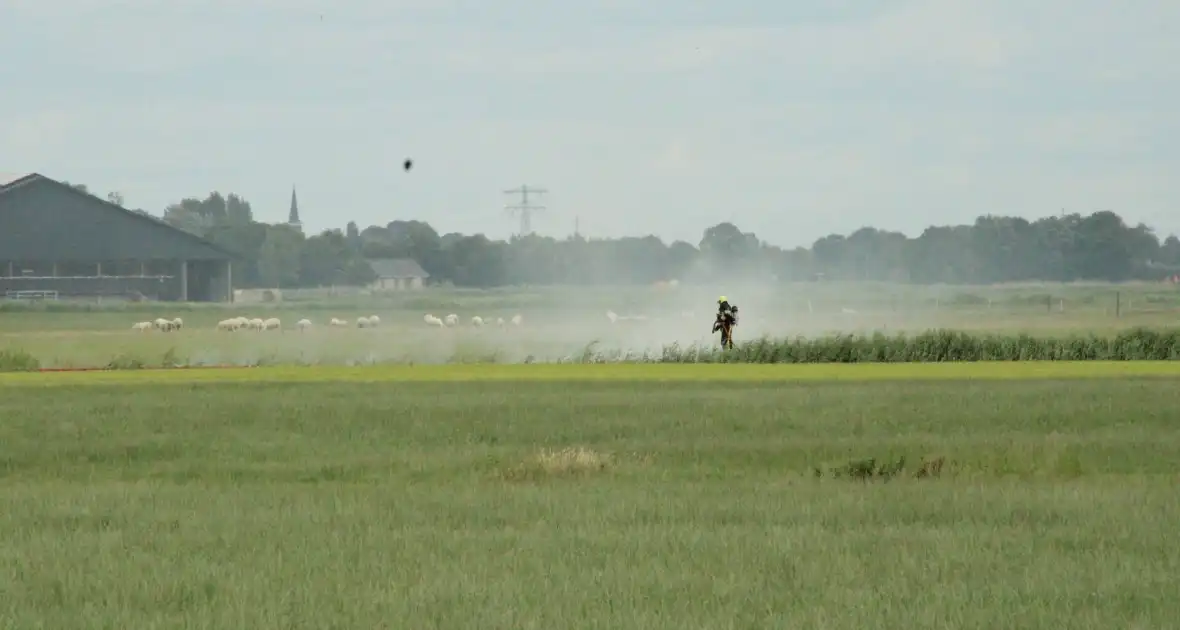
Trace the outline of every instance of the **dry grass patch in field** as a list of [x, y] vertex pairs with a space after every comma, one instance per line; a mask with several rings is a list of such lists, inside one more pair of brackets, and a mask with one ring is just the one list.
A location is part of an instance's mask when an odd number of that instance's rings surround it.
[[519, 464], [504, 471], [503, 476], [506, 480], [517, 481], [528, 481], [557, 478], [584, 477], [593, 474], [607, 471], [613, 465], [613, 458], [609, 455], [581, 446], [564, 448], [559, 450], [544, 449]]

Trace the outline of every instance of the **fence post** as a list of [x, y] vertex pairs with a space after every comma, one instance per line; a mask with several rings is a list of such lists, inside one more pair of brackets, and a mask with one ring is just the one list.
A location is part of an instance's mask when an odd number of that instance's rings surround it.
[[1115, 314], [1116, 318], [1121, 317], [1121, 292], [1116, 291], [1116, 297]]

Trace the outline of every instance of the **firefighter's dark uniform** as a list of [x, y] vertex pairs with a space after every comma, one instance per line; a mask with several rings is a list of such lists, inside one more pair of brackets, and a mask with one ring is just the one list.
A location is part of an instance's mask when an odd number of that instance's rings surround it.
[[722, 336], [721, 341], [722, 348], [730, 349], [733, 348], [732, 328], [736, 323], [736, 316], [737, 308], [729, 304], [724, 296], [718, 299], [719, 308], [713, 328], [713, 332], [720, 331]]

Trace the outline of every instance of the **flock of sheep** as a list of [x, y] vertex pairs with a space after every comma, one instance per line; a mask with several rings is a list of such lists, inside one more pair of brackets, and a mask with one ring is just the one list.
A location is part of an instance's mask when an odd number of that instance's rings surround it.
[[144, 321], [133, 324], [132, 330], [141, 332], [145, 332], [153, 330], [160, 330], [166, 332], [180, 330], [183, 326], [183, 322], [181, 318], [170, 319], [158, 318], [152, 321]]
[[[268, 319], [239, 317], [219, 321], [215, 329], [222, 331], [259, 331], [282, 330], [281, 320], [273, 317]], [[162, 318], [135, 323], [131, 330], [142, 332], [157, 330], [168, 332], [181, 330], [184, 322], [179, 317], [171, 320]], [[377, 314], [367, 317], [358, 317], [353, 323], [334, 317], [329, 320], [328, 326], [341, 328], [354, 326], [358, 328], [376, 328], [382, 323]], [[470, 326], [479, 327], [493, 324], [502, 328], [509, 324], [519, 327], [523, 320], [522, 315], [516, 314], [506, 322], [504, 318], [498, 317], [494, 320], [474, 315], [470, 320]], [[426, 324], [432, 327], [449, 328], [459, 325], [459, 316], [453, 313], [440, 318], [428, 313], [423, 318]], [[607, 318], [612, 324], [630, 321], [648, 321], [649, 317], [642, 315], [621, 316], [612, 311], [606, 311]], [[295, 326], [300, 332], [310, 329], [314, 324], [307, 318], [296, 321]], [[691, 319], [695, 314], [685, 311], [680, 316]]]
[[[235, 317], [218, 322], [216, 329], [220, 331], [226, 331], [230, 332], [242, 330], [257, 331], [282, 330], [281, 320], [277, 318], [270, 318], [265, 320], [258, 318]], [[368, 317], [358, 317], [355, 321], [356, 328], [374, 328], [380, 326], [381, 320], [376, 314]], [[307, 318], [296, 321], [295, 326], [299, 331], [305, 331], [311, 328], [313, 323]], [[333, 317], [328, 322], [329, 327], [350, 327], [350, 322]]]
[[[216, 326], [217, 331], [261, 331], [282, 330], [282, 321], [273, 317], [268, 319], [239, 317], [219, 321]], [[132, 330], [142, 332], [157, 330], [168, 332], [180, 330], [183, 326], [181, 318], [170, 319], [159, 318], [153, 321], [138, 322], [132, 326]], [[329, 320], [328, 326], [340, 328], [355, 326], [357, 328], [377, 328], [382, 322], [377, 315], [367, 316], [358, 317], [353, 323], [334, 317]], [[520, 326], [523, 320], [522, 315], [516, 314], [507, 322], [502, 318], [486, 319], [476, 315], [470, 319], [471, 326], [478, 327], [493, 323], [501, 328], [510, 323], [515, 326]], [[441, 328], [456, 327], [459, 323], [459, 316], [453, 313], [441, 318], [426, 313], [424, 320], [429, 326]], [[295, 322], [296, 329], [303, 331], [310, 329], [314, 324], [307, 318]]]
[[[424, 316], [424, 320], [427, 325], [440, 328], [454, 327], [459, 324], [459, 318], [457, 314], [449, 314], [443, 318], [440, 318], [428, 313]], [[470, 321], [471, 325], [475, 327], [481, 327], [487, 324], [493, 324], [492, 320], [477, 316], [473, 316]], [[517, 326], [521, 325], [523, 320], [522, 315], [516, 314], [509, 320], [512, 325]], [[507, 324], [503, 318], [496, 318], [494, 324], [500, 327], [504, 327]]]

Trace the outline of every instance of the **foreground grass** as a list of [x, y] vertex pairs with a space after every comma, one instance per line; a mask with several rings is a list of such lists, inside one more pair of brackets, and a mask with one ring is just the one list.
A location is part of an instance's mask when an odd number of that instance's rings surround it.
[[[1174, 490], [1180, 467], [1180, 389], [1162, 379], [817, 383], [588, 381], [382, 382], [190, 382], [54, 387], [25, 386], [6, 376], [0, 414], [0, 628], [980, 628], [1173, 628], [1180, 612], [1173, 585], [1180, 563], [1173, 532], [1180, 513]], [[946, 455], [949, 469], [941, 480], [864, 484], [812, 479], [811, 466], [859, 457]]]

